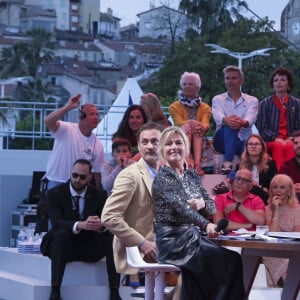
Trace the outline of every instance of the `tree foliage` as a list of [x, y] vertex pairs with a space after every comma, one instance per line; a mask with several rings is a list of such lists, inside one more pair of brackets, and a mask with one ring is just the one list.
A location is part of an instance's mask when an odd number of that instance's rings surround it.
[[[247, 53], [257, 49], [273, 47], [276, 49], [269, 52], [270, 56], [256, 56], [243, 60], [243, 70], [245, 74], [245, 82], [243, 86], [243, 91], [255, 96], [260, 100], [273, 92], [269, 85], [269, 78], [271, 73], [275, 68], [280, 66], [290, 68], [293, 72], [295, 76], [295, 86], [292, 94], [299, 98], [300, 92], [300, 87], [299, 83], [300, 73], [300, 56], [299, 52], [293, 51], [281, 40], [279, 35], [269, 30], [271, 23], [267, 18], [261, 21], [250, 20], [240, 16], [236, 21], [234, 26], [227, 30], [222, 32], [220, 37], [215, 43], [232, 51]], [[154, 78], [149, 82], [147, 86], [143, 87], [145, 91], [156, 93], [162, 100], [163, 105], [167, 106], [177, 98], [180, 76], [186, 71], [199, 73], [201, 77], [202, 83], [200, 94], [206, 103], [211, 104], [211, 100], [214, 95], [221, 93], [225, 91], [222, 69], [228, 65], [237, 65], [237, 60], [227, 55], [214, 53], [210, 53], [211, 48], [204, 45], [208, 42], [208, 35], [191, 40], [185, 41], [178, 43], [174, 54], [167, 59], [164, 65]]]
[[190, 18], [195, 26], [199, 29], [201, 37], [207, 36], [209, 42], [213, 42], [217, 40], [220, 35], [222, 31], [226, 30], [233, 26], [235, 19], [241, 16], [240, 12], [242, 8], [247, 8], [247, 4], [245, 1], [233, 0], [182, 0], [179, 5], [179, 9], [187, 13]]
[[34, 29], [27, 32], [26, 34], [30, 40], [25, 41], [21, 41], [15, 44], [11, 47], [7, 47], [2, 49], [0, 61], [0, 78], [5, 79], [13, 77], [20, 77], [29, 76], [33, 78], [30, 97], [26, 100], [34, 100], [45, 101], [45, 98], [38, 98], [42, 95], [45, 95], [46, 89], [48, 93], [47, 87], [42, 84], [39, 78], [39, 72], [42, 64], [50, 62], [54, 56], [53, 50], [55, 46], [55, 42], [52, 38], [52, 34], [42, 29]]

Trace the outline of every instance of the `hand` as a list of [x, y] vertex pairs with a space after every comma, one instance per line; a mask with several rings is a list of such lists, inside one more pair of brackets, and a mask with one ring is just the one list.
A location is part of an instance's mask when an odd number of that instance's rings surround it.
[[205, 208], [206, 204], [204, 200], [202, 199], [204, 198], [199, 199], [195, 199], [193, 198], [188, 200], [187, 199], [187, 203], [194, 209], [198, 211], [199, 210]]
[[95, 231], [99, 231], [102, 226], [102, 223], [99, 217], [97, 216], [90, 216], [84, 221], [79, 221], [77, 227], [77, 229], [82, 230]]
[[69, 99], [67, 105], [72, 109], [79, 107], [80, 103], [80, 100], [81, 94], [78, 94], [74, 96]]
[[253, 224], [249, 223], [245, 223], [247, 224], [243, 224], [242, 228], [247, 229], [249, 229], [253, 227]]
[[189, 120], [190, 125], [192, 129], [193, 134], [197, 137], [201, 137], [207, 132], [208, 128], [201, 123], [201, 122], [194, 120]]
[[281, 203], [283, 203], [283, 202], [278, 196], [274, 196], [272, 199], [272, 203], [273, 207], [278, 208]]
[[129, 164], [129, 158], [127, 157], [120, 157], [120, 164], [119, 162], [121, 169], [122, 167], [122, 169], [127, 167]]
[[228, 204], [224, 210], [224, 214], [225, 218], [228, 218], [228, 216], [230, 212], [235, 210], [236, 208], [236, 203], [230, 203], [232, 204]]
[[218, 237], [220, 234], [220, 232], [218, 232], [215, 230], [217, 226], [218, 225], [212, 224], [214, 223], [209, 223], [206, 228], [206, 232], [209, 237]]
[[149, 263], [153, 263], [157, 262], [156, 253], [156, 245], [154, 241], [145, 240], [143, 244], [140, 248], [141, 252], [144, 253], [144, 260]]
[[279, 138], [275, 138], [275, 140], [274, 141], [279, 143], [283, 145], [286, 145], [286, 140]]
[[238, 129], [242, 128], [245, 124], [245, 121], [236, 115], [231, 115], [233, 116], [226, 117], [228, 118], [227, 121], [227, 125], [233, 129]]

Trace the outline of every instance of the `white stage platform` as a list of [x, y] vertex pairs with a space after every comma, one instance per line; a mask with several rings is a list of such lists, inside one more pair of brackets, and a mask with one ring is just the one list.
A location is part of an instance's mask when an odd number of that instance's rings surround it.
[[[18, 253], [16, 248], [3, 248], [0, 248], [0, 300], [47, 300], [50, 292], [50, 261], [48, 258], [38, 254], [28, 254]], [[62, 286], [62, 294], [63, 300], [80, 300], [84, 299], [95, 300], [105, 300], [109, 299], [109, 293], [106, 270], [105, 259], [95, 263], [91, 263], [73, 262], [68, 264], [66, 270]], [[248, 300], [280, 300], [281, 288], [267, 288], [265, 276], [264, 266], [261, 264]], [[135, 290], [130, 287], [120, 287], [120, 294], [123, 300], [137, 299], [130, 296]], [[300, 300], [299, 294], [296, 300]]]

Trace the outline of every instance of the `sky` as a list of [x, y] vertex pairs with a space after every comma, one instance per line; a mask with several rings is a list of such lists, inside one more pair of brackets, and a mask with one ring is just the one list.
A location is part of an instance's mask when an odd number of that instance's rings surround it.
[[[113, 11], [113, 15], [121, 19], [121, 27], [138, 21], [136, 14], [149, 10], [151, 1], [156, 7], [160, 6], [160, 0], [128, 0], [130, 1], [122, 0], [100, 0], [100, 12], [106, 12], [109, 6]], [[282, 11], [287, 4], [289, 0], [247, 0], [248, 7], [260, 17], [263, 18], [268, 15], [269, 20], [274, 20], [275, 24], [274, 28], [279, 31], [280, 27], [280, 19]], [[178, 4], [181, 0], [171, 0], [169, 1], [171, 8], [178, 8]], [[255, 18], [252, 14], [248, 14], [244, 13], [249, 17], [253, 16]]]

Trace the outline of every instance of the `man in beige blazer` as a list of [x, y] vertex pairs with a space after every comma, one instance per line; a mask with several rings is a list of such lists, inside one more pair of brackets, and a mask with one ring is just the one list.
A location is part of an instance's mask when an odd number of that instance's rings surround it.
[[138, 148], [141, 155], [141, 159], [120, 172], [116, 178], [110, 197], [106, 201], [101, 218], [103, 224], [110, 232], [114, 234], [114, 241], [113, 243], [115, 264], [117, 272], [127, 274], [136, 274], [138, 270], [128, 267], [125, 246], [139, 246], [140, 251], [144, 254], [144, 259], [149, 262], [156, 262], [156, 246], [153, 240], [154, 235], [153, 228], [153, 215], [151, 191], [152, 182], [158, 170], [160, 163], [160, 159], [158, 147], [162, 129], [160, 126], [154, 123], [146, 123], [140, 129], [138, 133]]

